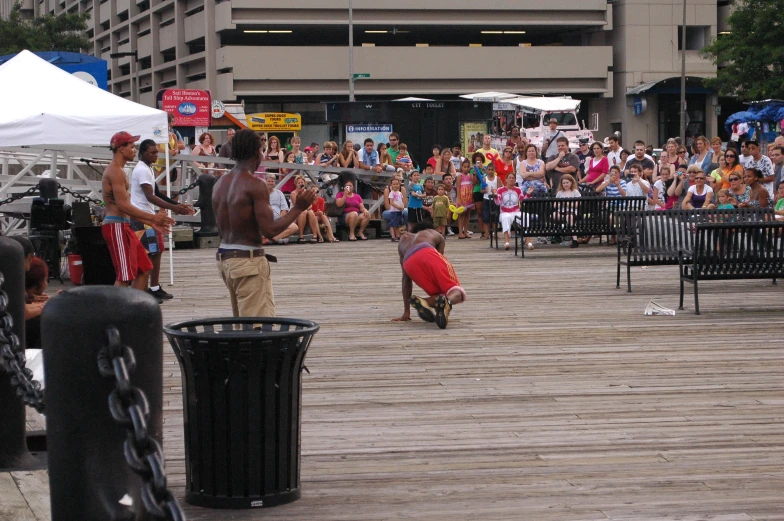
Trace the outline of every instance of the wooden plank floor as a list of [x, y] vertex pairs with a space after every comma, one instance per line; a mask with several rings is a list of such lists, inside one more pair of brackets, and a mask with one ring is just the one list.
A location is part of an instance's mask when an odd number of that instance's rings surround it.
[[[763, 281], [711, 282], [701, 285], [702, 317], [693, 315], [693, 299], [674, 317], [643, 317], [643, 310], [650, 300], [675, 309], [678, 303], [677, 267], [634, 268], [632, 295], [615, 288], [615, 250], [599, 244], [572, 250], [556, 245], [540, 247], [522, 260], [509, 252], [490, 250], [485, 240], [448, 240], [447, 252], [468, 294], [468, 302], [455, 308], [447, 331], [417, 320], [403, 324], [389, 321], [401, 313], [400, 274], [395, 245], [387, 241], [273, 247], [280, 261], [273, 269], [278, 315], [314, 319], [322, 324], [308, 354], [304, 386], [302, 433], [302, 500], [263, 511], [217, 511], [185, 506], [190, 520], [611, 520], [784, 520], [784, 339], [781, 333], [784, 288]], [[230, 314], [227, 293], [216, 273], [211, 250], [175, 251], [176, 299], [163, 304], [164, 322]], [[164, 359], [165, 449], [169, 479], [177, 495], [183, 497], [184, 477], [180, 377], [176, 360], [167, 345]], [[28, 519], [47, 519], [39, 510]]]

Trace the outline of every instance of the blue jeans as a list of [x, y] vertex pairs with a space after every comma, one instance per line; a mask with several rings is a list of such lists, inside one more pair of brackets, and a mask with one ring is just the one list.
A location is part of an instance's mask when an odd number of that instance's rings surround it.
[[[391, 219], [393, 212], [387, 210], [382, 213], [382, 219], [388, 221]], [[408, 209], [404, 208], [402, 211], [402, 222], [405, 223], [407, 222]]]

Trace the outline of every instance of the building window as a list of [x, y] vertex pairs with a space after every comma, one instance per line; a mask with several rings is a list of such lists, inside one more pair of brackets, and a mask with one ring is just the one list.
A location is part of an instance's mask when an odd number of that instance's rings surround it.
[[[686, 26], [686, 41], [685, 50], [690, 51], [698, 51], [700, 50], [709, 44], [710, 36], [710, 26]], [[678, 51], [684, 50], [683, 39], [683, 26], [678, 26]]]
[[139, 59], [139, 65], [141, 69], [148, 69], [152, 67], [151, 58], [152, 57], [145, 57]]

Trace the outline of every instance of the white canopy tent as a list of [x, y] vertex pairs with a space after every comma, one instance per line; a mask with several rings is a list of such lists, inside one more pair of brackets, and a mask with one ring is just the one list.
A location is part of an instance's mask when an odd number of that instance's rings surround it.
[[[27, 51], [23, 51], [0, 67], [0, 97], [3, 101], [0, 113], [0, 148], [17, 147], [28, 147], [33, 151], [40, 150], [38, 156], [0, 188], [0, 197], [20, 178], [32, 173], [32, 167], [49, 152], [52, 157], [52, 171], [56, 168], [57, 158], [61, 157], [69, 164], [69, 172], [74, 171], [89, 187], [94, 186], [74, 162], [74, 153], [84, 157], [89, 154], [85, 147], [102, 147], [101, 153], [107, 152], [111, 137], [118, 131], [126, 131], [143, 139], [151, 139], [160, 144], [168, 142], [168, 121], [166, 113], [119, 97], [86, 82]], [[166, 161], [167, 193], [171, 194], [168, 147], [166, 147]], [[172, 252], [170, 247], [170, 277], [173, 284]]]

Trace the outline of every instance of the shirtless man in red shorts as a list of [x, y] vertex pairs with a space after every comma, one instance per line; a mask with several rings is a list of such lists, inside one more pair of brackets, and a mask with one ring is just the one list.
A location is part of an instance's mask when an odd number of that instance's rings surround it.
[[144, 292], [147, 288], [149, 273], [153, 267], [146, 251], [135, 234], [131, 229], [129, 216], [135, 220], [151, 226], [161, 233], [168, 234], [170, 226], [176, 222], [163, 213], [150, 214], [137, 208], [131, 204], [128, 190], [130, 186], [123, 168], [127, 162], [134, 159], [136, 154], [135, 142], [139, 140], [139, 136], [133, 136], [126, 132], [118, 132], [111, 138], [110, 147], [114, 156], [112, 162], [105, 170], [102, 177], [102, 190], [106, 211], [102, 229], [102, 234], [109, 248], [116, 275], [115, 286], [131, 286]]
[[[410, 306], [413, 305], [421, 319], [428, 322], [435, 322], [439, 328], [443, 329], [447, 327], [449, 315], [453, 305], [463, 302], [466, 298], [465, 291], [460, 285], [452, 266], [443, 255], [446, 241], [441, 234], [432, 228], [430, 223], [424, 222], [416, 225], [411, 233], [407, 232], [401, 237], [398, 250], [402, 269], [402, 290], [404, 302], [404, 314], [393, 321], [410, 321]], [[426, 299], [411, 294], [414, 282], [429, 295]]]

